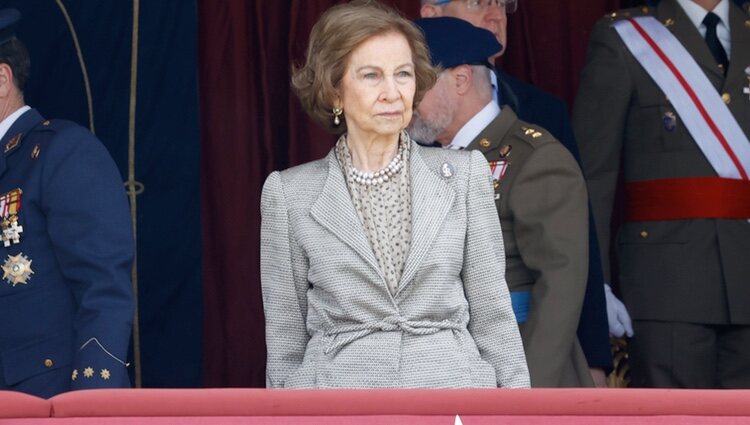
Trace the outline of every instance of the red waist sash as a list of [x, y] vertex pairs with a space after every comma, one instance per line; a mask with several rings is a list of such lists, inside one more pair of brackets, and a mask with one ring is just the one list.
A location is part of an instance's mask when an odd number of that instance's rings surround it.
[[712, 177], [691, 177], [681, 178], [660, 179], [627, 183], [625, 187], [626, 204], [625, 221], [652, 221], [709, 218], [738, 219], [750, 219], [750, 181]]

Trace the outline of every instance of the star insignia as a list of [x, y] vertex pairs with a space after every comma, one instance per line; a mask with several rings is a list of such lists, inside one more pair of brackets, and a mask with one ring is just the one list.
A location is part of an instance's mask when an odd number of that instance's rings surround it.
[[2, 278], [10, 283], [14, 287], [18, 284], [27, 284], [30, 275], [34, 273], [31, 267], [32, 260], [21, 253], [14, 256], [9, 255], [2, 266], [3, 274]]
[[110, 379], [110, 377], [111, 375], [109, 370], [105, 368], [101, 370], [100, 375], [102, 379], [106, 380]]
[[77, 379], [78, 375], [78, 370], [76, 369], [73, 369], [71, 378], [74, 382]]
[[84, 369], [83, 373], [84, 377], [89, 378], [93, 377], [94, 373], [94, 372], [93, 368], [89, 367], [88, 367]]

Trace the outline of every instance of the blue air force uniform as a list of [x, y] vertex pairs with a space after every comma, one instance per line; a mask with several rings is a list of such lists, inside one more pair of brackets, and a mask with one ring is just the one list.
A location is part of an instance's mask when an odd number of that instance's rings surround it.
[[134, 310], [134, 303], [130, 277], [134, 246], [127, 200], [119, 172], [105, 148], [92, 134], [79, 125], [65, 121], [46, 121], [35, 109], [28, 109], [14, 122], [0, 141], [0, 208], [5, 236], [0, 244], [0, 263], [4, 277], [0, 282], [0, 390], [15, 390], [46, 397], [70, 390], [130, 386], [126, 364]]

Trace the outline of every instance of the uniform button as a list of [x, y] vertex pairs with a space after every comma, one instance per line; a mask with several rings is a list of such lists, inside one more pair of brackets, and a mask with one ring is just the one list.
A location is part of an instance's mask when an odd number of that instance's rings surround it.
[[479, 143], [481, 147], [489, 147], [491, 143], [488, 139], [484, 138], [482, 139], [481, 139]]
[[[744, 24], [746, 28], [750, 28], [750, 20], [746, 20], [744, 23]], [[747, 8], [750, 9], [750, 7]]]
[[722, 94], [721, 97], [725, 104], [730, 104], [731, 100], [731, 96], [730, 94], [725, 92], [725, 93]]
[[647, 231], [644, 230], [640, 232], [640, 237], [644, 239], [648, 238], [649, 234]]
[[51, 368], [53, 365], [54, 364], [52, 360], [51, 359], [47, 359], [45, 360], [44, 361], [44, 366], [47, 368]]

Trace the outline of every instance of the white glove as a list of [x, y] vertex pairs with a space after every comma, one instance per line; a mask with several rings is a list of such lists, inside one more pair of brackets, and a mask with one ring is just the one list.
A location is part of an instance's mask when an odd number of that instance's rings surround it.
[[609, 284], [604, 284], [606, 303], [609, 330], [610, 334], [615, 337], [621, 337], [625, 335], [632, 337], [634, 333], [633, 331], [631, 319], [624, 304], [614, 295]]

